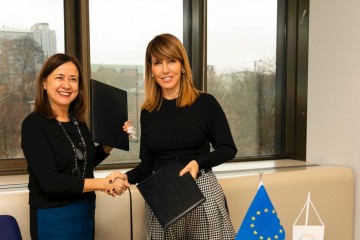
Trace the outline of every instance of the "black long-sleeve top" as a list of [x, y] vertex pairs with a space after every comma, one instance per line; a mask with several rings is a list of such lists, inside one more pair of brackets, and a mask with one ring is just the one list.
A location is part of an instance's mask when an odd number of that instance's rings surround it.
[[[141, 125], [140, 156], [141, 161], [139, 165], [125, 174], [127, 174], [129, 183], [134, 184], [139, 183], [150, 175], [164, 166], [172, 160], [178, 158], [182, 160], [185, 165], [192, 160], [196, 160], [200, 169], [214, 167], [234, 158], [237, 151], [225, 114], [217, 100], [211, 95], [206, 93], [202, 93], [191, 106], [181, 108], [176, 106], [176, 99], [172, 100], [163, 99], [161, 107], [159, 111], [155, 110], [151, 112], [142, 109], [140, 120]], [[210, 150], [210, 143], [213, 149], [214, 150]]]
[[[36, 112], [31, 112], [24, 120], [22, 124], [21, 135], [21, 144], [23, 152], [28, 164], [29, 181], [28, 185], [29, 191], [29, 203], [32, 207], [39, 208], [44, 208], [62, 206], [75, 200], [86, 198], [90, 200], [95, 200], [95, 192], [82, 193], [84, 185], [84, 179], [76, 176], [72, 176], [72, 171], [75, 167], [74, 152], [71, 144], [56, 119], [46, 119]], [[87, 151], [87, 165], [84, 178], [93, 178], [93, 168], [108, 156], [100, 145], [95, 147], [94, 143], [90, 139], [90, 133], [86, 124], [79, 124], [80, 130], [86, 143]], [[66, 131], [73, 142], [80, 150], [84, 152], [80, 137], [76, 127], [73, 121], [62, 123]], [[78, 161], [78, 168], [83, 172], [84, 161]]]

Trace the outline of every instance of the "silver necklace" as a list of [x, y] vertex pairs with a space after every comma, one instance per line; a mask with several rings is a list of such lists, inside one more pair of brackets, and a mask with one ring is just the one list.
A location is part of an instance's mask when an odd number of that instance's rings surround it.
[[[75, 176], [84, 178], [85, 174], [86, 167], [87, 163], [87, 156], [86, 143], [82, 135], [80, 130], [78, 120], [77, 122], [76, 118], [73, 118], [73, 122], [76, 127], [81, 140], [81, 142], [84, 148], [84, 154], [79, 148], [75, 147], [75, 146], [73, 142], [70, 138], [65, 129], [60, 121], [58, 121], [59, 124], [65, 134], [71, 145], [73, 149], [74, 155], [75, 168], [72, 171], [72, 175]], [[84, 161], [84, 165], [82, 174], [81, 175], [81, 171], [78, 166], [78, 160], [80, 161]]]

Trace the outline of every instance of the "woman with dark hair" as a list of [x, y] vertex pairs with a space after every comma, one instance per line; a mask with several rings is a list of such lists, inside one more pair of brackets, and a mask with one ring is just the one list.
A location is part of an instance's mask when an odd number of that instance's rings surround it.
[[[170, 34], [160, 34], [150, 41], [146, 49], [145, 72], [145, 100], [142, 106], [141, 117], [140, 164], [120, 177], [132, 184], [139, 183], [151, 175], [153, 171], [157, 171], [176, 158], [183, 163], [184, 167], [179, 173], [180, 177], [188, 171], [192, 175], [207, 200], [164, 231], [150, 207], [146, 204], [146, 220], [149, 239], [201, 239], [222, 240], [235, 238], [235, 232], [229, 216], [224, 193], [211, 168], [234, 158], [237, 151], [226, 117], [220, 105], [212, 95], [198, 91], [194, 86], [189, 61], [182, 43], [174, 36]], [[213, 151], [209, 150], [211, 144]]]
[[[86, 94], [80, 65], [77, 59], [65, 54], [55, 54], [46, 60], [38, 75], [36, 85], [37, 90], [35, 104], [35, 110], [23, 120], [21, 132], [21, 145], [28, 164], [29, 180], [30, 229], [32, 239], [94, 239], [95, 191], [100, 190], [112, 194], [122, 194], [130, 184], [120, 179], [109, 183], [110, 177], [94, 179], [93, 168], [103, 161], [110, 153], [111, 147], [99, 145], [95, 146], [91, 139], [89, 130], [85, 122], [86, 104]], [[132, 123], [126, 122], [123, 127], [125, 131]]]

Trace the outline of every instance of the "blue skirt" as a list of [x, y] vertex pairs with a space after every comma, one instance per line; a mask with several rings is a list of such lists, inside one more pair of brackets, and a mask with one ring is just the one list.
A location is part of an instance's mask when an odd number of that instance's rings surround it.
[[31, 235], [32, 239], [47, 240], [47, 239], [56, 240], [69, 240], [73, 239], [80, 240], [94, 240], [94, 229], [95, 201], [90, 201], [85, 199], [75, 201], [67, 205], [61, 207], [40, 209], [31, 208], [31, 227]]

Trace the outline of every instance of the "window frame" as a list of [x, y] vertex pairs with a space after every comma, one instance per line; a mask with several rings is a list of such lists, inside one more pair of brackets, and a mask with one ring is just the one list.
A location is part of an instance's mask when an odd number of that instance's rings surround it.
[[[302, 1], [298, 0], [278, 0], [278, 6], [276, 70], [277, 80], [276, 93], [276, 131], [280, 131], [279, 137], [276, 141], [282, 143], [275, 148], [280, 150], [281, 154], [272, 156], [246, 157], [237, 158], [232, 161], [251, 161], [292, 159], [306, 161], [306, 131], [307, 101], [307, 85], [309, 20], [309, 0]], [[207, 0], [192, 1], [188, 0], [183, 0], [183, 13], [184, 19], [183, 26], [183, 42], [188, 54], [193, 72], [195, 86], [199, 89], [206, 91], [206, 75], [207, 17]], [[89, 5], [89, 0], [64, 0], [65, 52], [78, 58], [81, 63], [87, 90], [89, 89], [89, 81], [91, 73], [90, 62]], [[27, 174], [27, 167], [26, 159], [0, 159], [0, 175], [8, 175]], [[97, 169], [133, 168], [137, 163], [119, 163], [113, 164], [99, 165]], [[307, 17], [302, 19], [303, 10], [307, 10]], [[301, 19], [303, 24], [298, 24]], [[86, 117], [89, 119], [89, 112]]]

